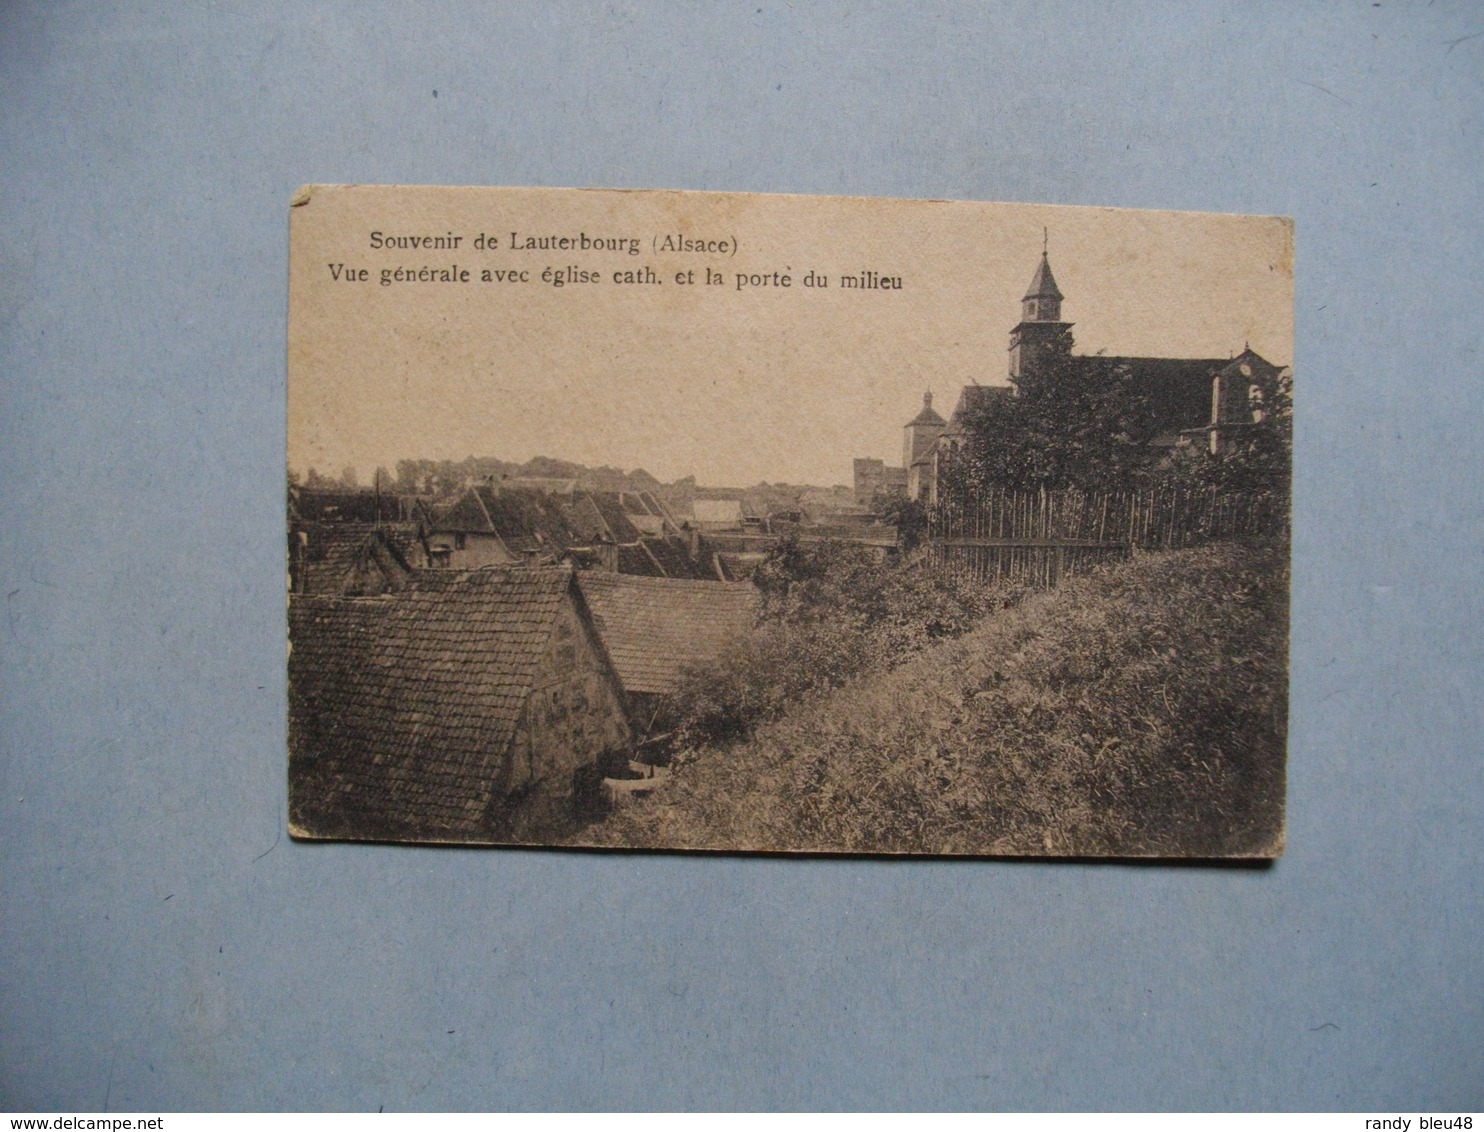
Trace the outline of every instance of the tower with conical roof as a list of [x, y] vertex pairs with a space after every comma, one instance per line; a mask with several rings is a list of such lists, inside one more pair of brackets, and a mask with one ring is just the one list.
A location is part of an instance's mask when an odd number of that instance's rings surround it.
[[1049, 265], [1047, 239], [1043, 232], [1043, 254], [1029, 287], [1022, 300], [1022, 319], [1011, 331], [1009, 349], [1009, 376], [1013, 381], [1033, 370], [1052, 351], [1065, 349], [1069, 341], [1066, 335], [1072, 324], [1061, 321], [1061, 303], [1064, 297], [1059, 290]]
[[932, 407], [932, 395], [930, 391], [924, 394], [922, 411], [904, 426], [903, 468], [910, 469], [916, 460], [926, 452], [947, 427], [947, 422]]

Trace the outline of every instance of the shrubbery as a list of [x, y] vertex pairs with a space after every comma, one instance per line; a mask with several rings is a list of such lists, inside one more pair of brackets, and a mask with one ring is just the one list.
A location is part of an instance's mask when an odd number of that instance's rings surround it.
[[764, 598], [758, 632], [735, 643], [717, 662], [687, 674], [670, 705], [681, 749], [746, 737], [759, 723], [778, 717], [791, 703], [840, 686], [862, 672], [890, 670], [935, 641], [963, 634], [989, 611], [1018, 601], [1018, 588], [985, 586], [966, 575], [935, 568], [921, 558], [902, 563], [876, 561], [867, 549], [840, 541], [806, 546], [790, 539], [779, 546], [753, 577]]
[[813, 697], [757, 727], [752, 740], [706, 752], [673, 777], [662, 805], [634, 805], [583, 835], [591, 840], [621, 845], [891, 852], [1237, 855], [1270, 853], [1281, 839], [1286, 715], [1287, 547], [1219, 545], [1136, 558], [1029, 598], [960, 638], [922, 653], [894, 672], [864, 678], [830, 695]]

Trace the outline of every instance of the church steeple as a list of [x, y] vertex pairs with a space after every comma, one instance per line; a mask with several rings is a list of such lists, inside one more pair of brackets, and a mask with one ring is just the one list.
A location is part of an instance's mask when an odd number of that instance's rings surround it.
[[1071, 324], [1061, 321], [1061, 303], [1064, 297], [1058, 287], [1049, 264], [1049, 234], [1043, 228], [1043, 252], [1028, 289], [1022, 300], [1022, 321], [1012, 330], [1010, 340], [1010, 378], [1019, 378], [1054, 346], [1062, 341], [1063, 332], [1069, 329]]
[[1027, 322], [1042, 321], [1056, 322], [1060, 320], [1060, 304], [1064, 297], [1058, 288], [1050, 267], [1048, 255], [1049, 234], [1043, 228], [1043, 250], [1042, 257], [1023, 300], [1022, 320]]

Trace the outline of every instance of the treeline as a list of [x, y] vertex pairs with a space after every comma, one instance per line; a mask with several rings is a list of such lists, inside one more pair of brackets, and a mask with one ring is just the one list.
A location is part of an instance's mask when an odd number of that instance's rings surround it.
[[701, 487], [691, 475], [666, 483], [641, 468], [629, 472], [608, 465], [595, 467], [541, 455], [521, 464], [490, 457], [469, 456], [461, 460], [406, 459], [397, 462], [394, 470], [380, 465], [368, 479], [351, 466], [332, 476], [311, 467], [302, 478], [290, 469], [289, 486], [323, 490], [381, 492], [443, 500], [460, 493], [469, 484], [525, 479], [574, 481], [578, 489], [589, 491], [651, 491], [666, 502], [684, 508], [699, 499], [736, 499], [751, 513], [765, 515], [802, 508], [814, 497], [847, 503], [852, 497], [847, 487], [822, 488], [815, 485], [762, 482], [748, 487]]
[[[513, 478], [575, 480], [586, 490], [611, 491], [653, 490], [662, 486], [659, 480], [643, 469], [628, 471], [608, 466], [592, 468], [582, 464], [539, 455], [522, 464], [489, 457], [470, 456], [461, 460], [404, 459], [397, 462], [394, 471], [380, 465], [369, 479], [362, 479], [356, 468], [347, 466], [338, 476], [328, 475], [311, 466], [302, 480], [302, 486], [313, 489], [383, 490], [409, 495], [440, 497], [459, 491], [467, 484]], [[290, 471], [290, 484], [298, 483], [296, 475]]]

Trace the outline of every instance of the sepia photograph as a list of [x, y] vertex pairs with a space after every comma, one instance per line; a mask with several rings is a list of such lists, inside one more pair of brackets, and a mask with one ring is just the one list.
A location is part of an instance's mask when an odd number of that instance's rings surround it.
[[1270, 860], [1284, 846], [1293, 372], [1293, 227], [1283, 218], [1038, 205], [659, 191], [306, 185], [291, 201], [286, 522], [289, 829], [299, 839], [782, 853]]

